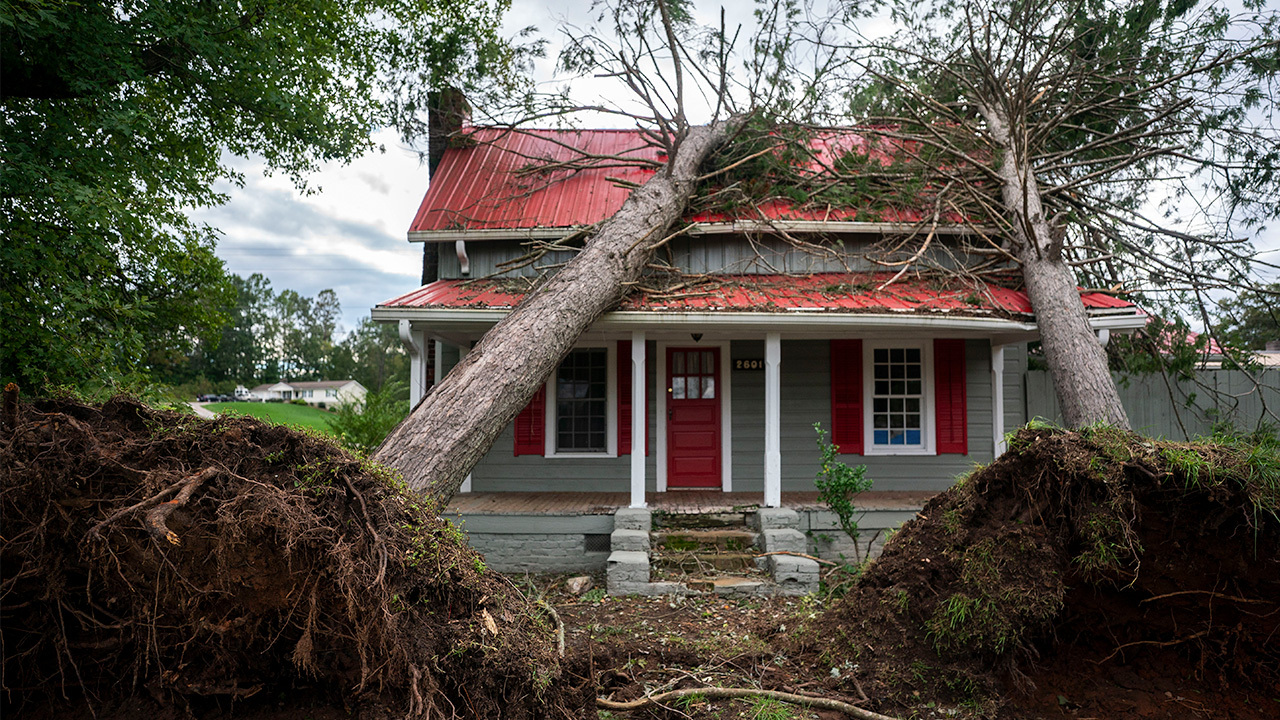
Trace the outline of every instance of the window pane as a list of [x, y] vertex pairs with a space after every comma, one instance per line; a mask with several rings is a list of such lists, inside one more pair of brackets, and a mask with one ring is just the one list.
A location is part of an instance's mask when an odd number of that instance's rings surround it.
[[921, 395], [921, 381], [917, 380], [908, 380], [906, 383], [906, 394], [911, 395]]
[[907, 373], [906, 377], [910, 379], [916, 379], [921, 377], [921, 367], [917, 364], [911, 364], [907, 366]]
[[906, 443], [913, 445], [919, 445], [921, 441], [921, 434], [919, 430], [908, 430], [905, 435]]
[[713, 377], [705, 377], [703, 381], [702, 393], [701, 397], [704, 399], [715, 399], [715, 382]]
[[921, 351], [917, 348], [909, 348], [905, 350], [906, 362], [913, 363], [917, 363], [921, 362]]
[[889, 369], [887, 365], [881, 364], [876, 364], [874, 370], [874, 377], [877, 379], [887, 379], [889, 376]]
[[901, 348], [892, 348], [889, 352], [889, 358], [892, 363], [902, 363], [905, 358], [905, 351]]
[[890, 381], [877, 381], [874, 383], [875, 387], [874, 393], [877, 395], [889, 395]]
[[700, 397], [700, 386], [699, 384], [700, 378], [696, 376], [687, 377], [686, 386], [687, 397], [690, 399], [696, 399]]
[[673, 375], [683, 375], [685, 372], [684, 352], [676, 351], [672, 353], [672, 371]]
[[600, 348], [572, 350], [556, 372], [556, 448], [561, 451], [586, 452], [603, 452], [607, 450], [606, 432], [607, 420], [607, 350]]
[[888, 349], [878, 348], [873, 351], [874, 363], [884, 363], [889, 361], [889, 353]]
[[873, 435], [874, 437], [874, 444], [881, 445], [887, 445], [889, 440], [889, 432], [886, 430], [876, 430]]
[[873, 348], [873, 372], [871, 418], [874, 444], [895, 446], [922, 445], [922, 396], [924, 392], [923, 375], [923, 352], [918, 348]]
[[685, 378], [681, 377], [674, 377], [672, 387], [672, 396], [676, 399], [685, 399]]
[[715, 371], [713, 357], [713, 353], [709, 351], [704, 351], [702, 354], [702, 360], [701, 371], [703, 374], [712, 375]]

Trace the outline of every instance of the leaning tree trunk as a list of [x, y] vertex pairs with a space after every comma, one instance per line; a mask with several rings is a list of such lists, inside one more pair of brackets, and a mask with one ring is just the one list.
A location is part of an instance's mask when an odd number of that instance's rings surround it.
[[1069, 428], [1101, 422], [1128, 429], [1129, 422], [1109, 370], [1105, 352], [1091, 327], [1071, 269], [1063, 259], [1061, 238], [1055, 239], [1043, 209], [1035, 175], [1026, 154], [1007, 117], [993, 107], [983, 106], [980, 111], [1001, 154], [1002, 200], [1012, 219], [1015, 253], [1020, 262], [1025, 285], [1040, 332], [1043, 349], [1065, 422]]
[[441, 508], [457, 491], [465, 477], [573, 347], [581, 334], [622, 299], [626, 284], [638, 279], [658, 243], [684, 212], [694, 192], [699, 169], [706, 157], [734, 131], [741, 121], [734, 119], [691, 129], [662, 169], [629, 196], [617, 213], [603, 222], [578, 255], [492, 328], [466, 356], [386, 438], [372, 458], [401, 472], [411, 488], [423, 492]]

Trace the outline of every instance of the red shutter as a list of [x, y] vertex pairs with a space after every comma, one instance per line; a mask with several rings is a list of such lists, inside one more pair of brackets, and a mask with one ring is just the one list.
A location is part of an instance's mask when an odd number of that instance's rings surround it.
[[830, 340], [831, 365], [830, 369], [831, 389], [832, 423], [831, 442], [839, 447], [842, 454], [864, 454], [863, 415], [862, 340]]
[[935, 388], [936, 396], [936, 444], [938, 454], [950, 453], [967, 454], [967, 406], [965, 341], [961, 339], [934, 339]]
[[[618, 435], [618, 455], [630, 455], [632, 447], [632, 372], [631, 341], [626, 340], [617, 342], [617, 349]], [[651, 453], [652, 444], [649, 435], [648, 421], [646, 423], [646, 456]], [[645, 416], [648, 420], [647, 406]]]
[[618, 456], [631, 454], [632, 436], [632, 377], [631, 340], [617, 341], [616, 357], [617, 367], [617, 386], [618, 408], [617, 427], [618, 431], [617, 446]]
[[514, 423], [514, 455], [545, 455], [545, 411], [546, 389], [544, 384], [537, 391], [526, 407], [516, 416]]

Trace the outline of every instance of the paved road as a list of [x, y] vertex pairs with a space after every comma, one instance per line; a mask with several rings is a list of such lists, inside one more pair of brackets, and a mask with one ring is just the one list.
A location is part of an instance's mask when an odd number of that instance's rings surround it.
[[191, 402], [189, 403], [196, 415], [203, 418], [212, 419], [217, 417], [217, 415], [204, 407], [205, 403], [195, 402]]

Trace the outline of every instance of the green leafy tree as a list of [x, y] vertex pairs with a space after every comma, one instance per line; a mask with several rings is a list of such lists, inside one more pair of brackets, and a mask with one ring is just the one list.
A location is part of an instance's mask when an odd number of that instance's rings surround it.
[[1248, 290], [1221, 301], [1218, 305], [1218, 317], [1217, 330], [1220, 341], [1224, 346], [1240, 350], [1264, 350], [1267, 342], [1280, 341], [1280, 283], [1273, 283], [1255, 290]]
[[186, 210], [224, 201], [212, 188], [217, 180], [242, 181], [222, 159], [227, 155], [263, 157], [270, 171], [284, 173], [305, 189], [305, 176], [324, 160], [351, 158], [371, 148], [370, 129], [393, 124], [408, 138], [422, 133], [428, 93], [449, 83], [479, 94], [484, 88], [515, 92], [520, 52], [496, 35], [505, 0], [437, 3], [426, 0], [264, 0], [249, 4], [219, 0], [7, 0], [0, 5], [0, 208], [0, 294], [5, 320], [0, 376], [36, 388], [48, 383], [81, 384], [97, 376], [143, 373], [189, 352], [198, 341], [215, 339], [237, 292], [214, 254], [215, 231], [190, 221]]
[[1277, 213], [1275, 169], [1280, 148], [1271, 120], [1271, 85], [1277, 65], [1277, 16], [1251, 0], [1237, 16], [1221, 3], [1180, 0], [1125, 3], [1102, 0], [938, 0], [932, 3], [890, 2], [897, 33], [883, 41], [861, 39], [843, 47], [831, 42], [822, 47], [846, 54], [850, 89], [845, 96], [857, 120], [872, 118], [919, 168], [903, 179], [927, 190], [919, 195], [934, 223], [961, 216], [984, 228], [956, 256], [966, 261], [962, 273], [979, 274], [996, 260], [1018, 268], [1036, 314], [1044, 350], [1066, 421], [1073, 427], [1098, 421], [1127, 426], [1126, 416], [1077, 293], [1078, 286], [1138, 290], [1144, 303], [1200, 307], [1216, 288], [1256, 286], [1257, 259], [1247, 234]]

